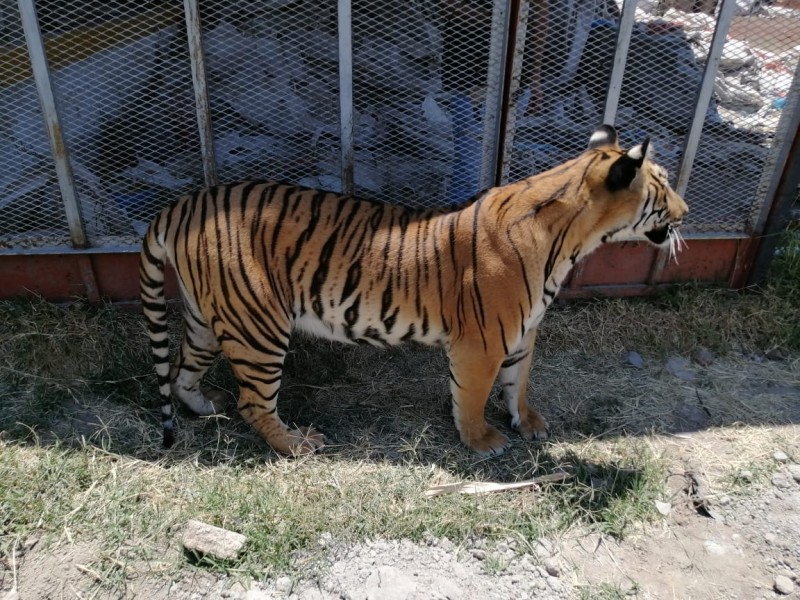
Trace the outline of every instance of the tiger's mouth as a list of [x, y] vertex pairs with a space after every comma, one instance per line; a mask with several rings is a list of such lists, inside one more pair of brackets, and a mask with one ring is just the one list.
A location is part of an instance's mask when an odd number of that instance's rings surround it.
[[645, 232], [645, 236], [654, 244], [659, 246], [663, 244], [667, 239], [669, 235], [670, 231], [671, 225], [665, 225], [662, 227], [650, 230]]
[[688, 246], [687, 245], [680, 233], [678, 228], [682, 221], [678, 221], [644, 232], [647, 239], [655, 245], [663, 248], [668, 243], [669, 251], [669, 255], [677, 264], [677, 253]]

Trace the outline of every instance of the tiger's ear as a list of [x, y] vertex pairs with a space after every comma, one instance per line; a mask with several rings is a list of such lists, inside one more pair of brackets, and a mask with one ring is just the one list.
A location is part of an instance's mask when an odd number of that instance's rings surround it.
[[595, 130], [589, 140], [588, 149], [594, 149], [605, 146], [609, 146], [618, 147], [618, 136], [615, 128], [611, 125], [603, 124]]
[[606, 185], [610, 191], [616, 191], [630, 187], [636, 177], [646, 158], [650, 158], [650, 141], [647, 137], [643, 143], [630, 149], [627, 153], [616, 160], [609, 170], [608, 176], [606, 180]]

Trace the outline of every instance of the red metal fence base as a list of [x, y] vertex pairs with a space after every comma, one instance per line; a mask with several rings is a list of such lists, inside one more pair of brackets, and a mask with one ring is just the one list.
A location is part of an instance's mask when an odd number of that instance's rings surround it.
[[[687, 241], [688, 247], [679, 254], [676, 262], [646, 243], [610, 244], [602, 247], [577, 267], [560, 293], [561, 299], [595, 296], [630, 296], [651, 293], [671, 284], [692, 282], [717, 284], [735, 288], [743, 286], [747, 275], [745, 256], [749, 256], [750, 239], [697, 239]], [[138, 253], [70, 253], [59, 255], [16, 255], [0, 256], [0, 298], [39, 296], [52, 301], [63, 301], [79, 298], [94, 302], [102, 300], [125, 303], [138, 300]], [[179, 291], [171, 272], [167, 280], [166, 290], [168, 298], [176, 298]]]

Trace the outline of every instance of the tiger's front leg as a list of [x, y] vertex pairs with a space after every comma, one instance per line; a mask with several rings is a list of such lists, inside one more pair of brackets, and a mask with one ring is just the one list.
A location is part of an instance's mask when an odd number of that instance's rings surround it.
[[501, 455], [509, 444], [508, 438], [485, 421], [485, 406], [502, 361], [503, 356], [487, 356], [479, 345], [462, 343], [456, 345], [449, 350], [452, 401], [455, 423], [463, 443], [482, 456]]
[[499, 377], [499, 383], [502, 389], [502, 394], [512, 418], [511, 424], [514, 429], [518, 430], [525, 440], [544, 440], [548, 438], [549, 432], [547, 423], [540, 413], [528, 405], [527, 391], [537, 332], [537, 328], [532, 328], [525, 336], [516, 351], [512, 352], [502, 365]]

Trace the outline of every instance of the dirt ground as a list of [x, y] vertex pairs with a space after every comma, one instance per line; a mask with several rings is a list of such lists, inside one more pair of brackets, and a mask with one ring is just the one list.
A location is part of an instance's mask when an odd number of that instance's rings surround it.
[[[667, 493], [657, 508], [662, 513], [653, 524], [621, 539], [574, 527], [555, 539], [521, 540], [511, 536], [503, 542], [488, 544], [479, 537], [457, 543], [432, 537], [421, 542], [377, 539], [354, 545], [319, 539], [325, 559], [309, 561], [303, 552], [296, 554], [291, 575], [260, 581], [220, 575], [211, 570], [187, 567], [176, 576], [164, 577], [158, 562], [139, 564], [113, 592], [91, 586], [98, 575], [89, 566], [100, 551], [90, 543], [62, 543], [45, 551], [31, 538], [16, 550], [12, 568], [0, 573], [0, 591], [15, 587], [23, 600], [46, 598], [257, 599], [274, 598], [313, 599], [443, 598], [468, 600], [512, 598], [548, 598], [736, 599], [800, 597], [800, 390], [800, 359], [783, 357], [772, 361], [760, 355], [735, 354], [703, 367], [688, 360], [649, 359], [641, 370], [622, 357], [612, 360], [563, 353], [540, 358], [533, 377], [540, 376], [535, 396], [550, 419], [557, 438], [599, 422], [605, 430], [639, 438], [667, 463]], [[547, 378], [548, 372], [570, 373], [572, 394], [564, 395], [557, 378]], [[597, 397], [597, 381], [613, 382], [619, 398]], [[614, 444], [607, 436], [597, 436], [590, 444]], [[74, 419], [87, 420], [85, 412], [75, 411]]]

